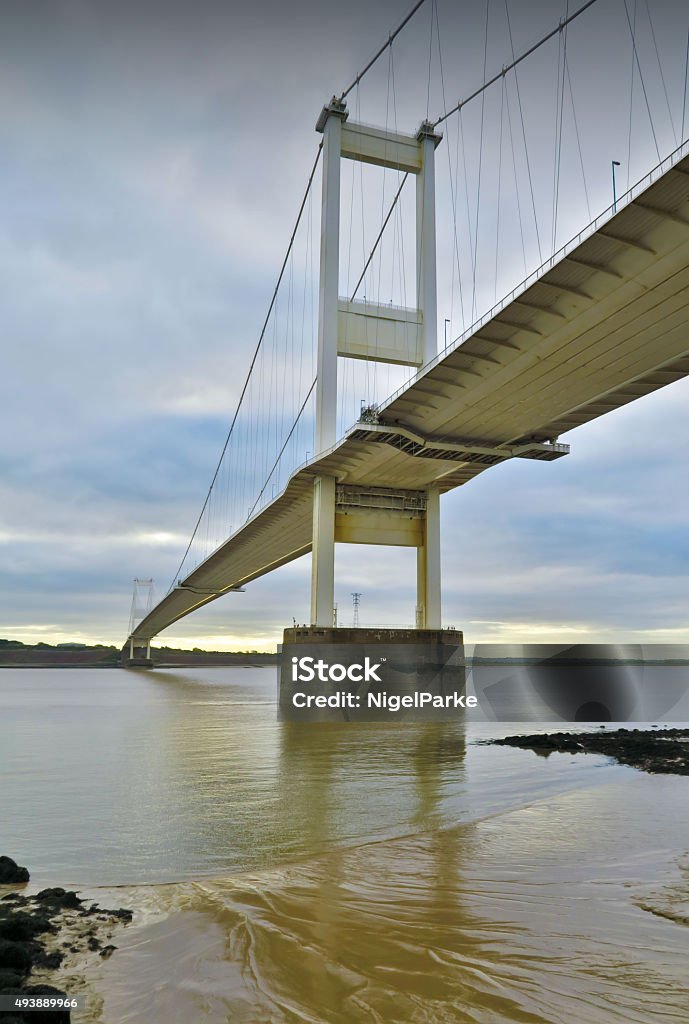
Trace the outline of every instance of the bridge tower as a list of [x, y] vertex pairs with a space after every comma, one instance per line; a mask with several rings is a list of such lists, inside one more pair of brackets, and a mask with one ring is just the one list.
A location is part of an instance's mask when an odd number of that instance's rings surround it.
[[[316, 454], [321, 454], [335, 444], [339, 356], [421, 367], [437, 355], [437, 302], [434, 152], [442, 137], [425, 121], [414, 136], [351, 122], [345, 103], [334, 97], [322, 110], [315, 129], [323, 135], [323, 163], [316, 409]], [[441, 591], [439, 490], [432, 488], [420, 491], [395, 491], [389, 488], [352, 488], [330, 476], [318, 476], [314, 482], [311, 608], [311, 625], [327, 627], [333, 623], [334, 591], [334, 549], [336, 541], [417, 547], [417, 629], [441, 629]], [[339, 297], [340, 201], [341, 162], [343, 158], [407, 172], [416, 176], [416, 308], [396, 308], [370, 301], [352, 301]], [[368, 342], [369, 335], [375, 338], [375, 345]]]
[[145, 579], [133, 578], [133, 592], [129, 624], [128, 653], [123, 650], [123, 659], [127, 664], [147, 666], [152, 665], [150, 658], [151, 653], [150, 638], [146, 640], [145, 654], [136, 654], [136, 647], [133, 635], [140, 622], [147, 617], [153, 607], [154, 583], [152, 578]]

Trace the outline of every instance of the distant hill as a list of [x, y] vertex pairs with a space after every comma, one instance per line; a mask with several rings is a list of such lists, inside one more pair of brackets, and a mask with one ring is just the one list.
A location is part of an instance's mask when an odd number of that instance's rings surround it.
[[[19, 640], [0, 639], [0, 667], [104, 668], [120, 666], [121, 652], [119, 647], [103, 645], [90, 646], [77, 642], [71, 642], [52, 645], [43, 642], [33, 645], [25, 644]], [[234, 652], [205, 651], [198, 648], [186, 650], [164, 646], [151, 649], [154, 664], [168, 667], [202, 665], [226, 665], [249, 664], [260, 665], [274, 663], [276, 655], [252, 651]]]

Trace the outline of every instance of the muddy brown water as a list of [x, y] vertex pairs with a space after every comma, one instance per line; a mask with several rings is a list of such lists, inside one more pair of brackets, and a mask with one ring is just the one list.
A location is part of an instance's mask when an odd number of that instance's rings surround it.
[[478, 745], [476, 740], [516, 731], [508, 725], [280, 725], [275, 718], [275, 669], [230, 667], [148, 672], [111, 670], [4, 670], [0, 675], [1, 849], [32, 869], [32, 885], [70, 884], [105, 906], [131, 906], [136, 920], [116, 937], [117, 953], [103, 963], [96, 955], [66, 965], [61, 982], [87, 996], [88, 1006], [74, 1021], [133, 1022], [403, 1022], [689, 1022], [689, 779], [647, 775], [594, 756], [551, 755]]

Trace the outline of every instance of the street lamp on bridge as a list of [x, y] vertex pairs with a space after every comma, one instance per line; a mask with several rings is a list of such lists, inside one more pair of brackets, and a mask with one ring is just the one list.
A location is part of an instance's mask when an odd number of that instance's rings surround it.
[[613, 204], [612, 209], [614, 214], [616, 211], [616, 205], [617, 201], [616, 190], [616, 179], [615, 168], [620, 166], [620, 162], [615, 160], [611, 161], [612, 178], [613, 200]]

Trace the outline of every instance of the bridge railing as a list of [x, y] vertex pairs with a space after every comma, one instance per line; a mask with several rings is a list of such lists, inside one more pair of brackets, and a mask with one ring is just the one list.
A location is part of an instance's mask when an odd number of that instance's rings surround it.
[[437, 356], [420, 368], [415, 375], [380, 404], [379, 408], [383, 409], [390, 404], [412, 384], [445, 358], [450, 353], [458, 348], [513, 301], [525, 292], [533, 284], [616, 215], [683, 158], [689, 155], [689, 139], [683, 142], [625, 193], [603, 211], [548, 259], [532, 272], [460, 335], [439, 352]]
[[[546, 273], [614, 217], [679, 161], [689, 154], [689, 139], [684, 142], [639, 180], [613, 204], [608, 207], [548, 259], [532, 272], [461, 334], [440, 351], [437, 356], [422, 367], [377, 407], [383, 409], [453, 351], [459, 347]], [[292, 468], [288, 454], [283, 448], [267, 478], [272, 484], [269, 490], [264, 486], [245, 517], [240, 517], [236, 526], [229, 530], [229, 536], [233, 536], [259, 516], [263, 508], [282, 493], [289, 480], [301, 471], [336, 449], [346, 435], [357, 427], [353, 423], [330, 448], [298, 462], [294, 457], [299, 448], [303, 451], [304, 439], [295, 437]], [[200, 557], [191, 560], [194, 568], [207, 558], [218, 545], [217, 541], [206, 546]], [[312, 416], [302, 418], [310, 434], [312, 427]]]
[[[378, 408], [383, 409], [453, 351], [461, 345], [560, 261], [618, 213], [683, 158], [689, 155], [689, 139], [685, 141], [613, 203], [603, 211], [547, 260], [531, 273], [457, 338], [440, 351], [437, 356], [422, 367], [406, 383], [391, 394]], [[337, 449], [343, 438], [358, 426], [354, 422], [330, 448], [317, 453], [296, 465], [289, 475], [290, 479]], [[277, 496], [274, 492], [268, 500], [263, 502], [235, 532], [238, 532], [259, 515], [263, 507]]]

